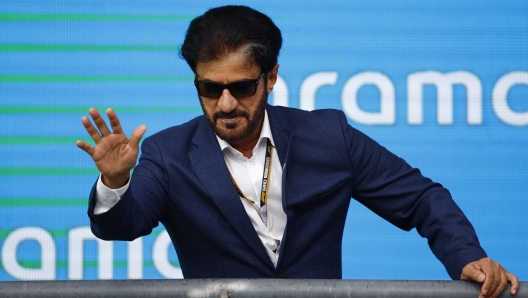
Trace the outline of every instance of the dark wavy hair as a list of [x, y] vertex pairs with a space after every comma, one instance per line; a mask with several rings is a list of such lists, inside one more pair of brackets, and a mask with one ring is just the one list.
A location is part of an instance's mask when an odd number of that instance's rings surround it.
[[249, 62], [256, 62], [260, 67], [262, 73], [269, 72], [277, 64], [277, 60], [282, 44], [282, 37], [279, 29], [267, 15], [245, 6], [234, 6], [230, 5], [210, 9], [205, 13], [191, 21], [179, 54], [187, 62], [191, 69], [195, 72], [197, 62], [208, 62], [220, 59], [242, 48], [245, 52]]

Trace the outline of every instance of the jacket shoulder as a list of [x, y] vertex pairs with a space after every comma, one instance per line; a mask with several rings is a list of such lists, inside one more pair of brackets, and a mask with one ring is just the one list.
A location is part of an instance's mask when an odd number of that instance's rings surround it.
[[166, 128], [144, 139], [142, 149], [156, 147], [161, 151], [169, 151], [169, 153], [183, 152], [187, 150], [200, 125], [204, 125], [206, 121], [204, 116], [199, 116], [191, 120], [182, 124]]
[[268, 110], [270, 114], [274, 115], [276, 119], [272, 119], [275, 120], [279, 119], [283, 126], [294, 127], [297, 129], [307, 129], [311, 130], [316, 129], [316, 130], [323, 129], [335, 129], [347, 123], [346, 117], [341, 110], [333, 109], [322, 109], [309, 111], [293, 108], [278, 106], [271, 106]]

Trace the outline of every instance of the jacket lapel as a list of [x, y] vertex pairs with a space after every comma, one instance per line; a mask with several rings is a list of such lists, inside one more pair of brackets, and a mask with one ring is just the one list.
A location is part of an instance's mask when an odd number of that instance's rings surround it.
[[[282, 203], [283, 209], [288, 218], [291, 218], [292, 214], [287, 207], [287, 197], [288, 185], [287, 180], [288, 162], [291, 142], [294, 136], [295, 129], [293, 123], [289, 123], [289, 118], [284, 115], [280, 110], [281, 109], [268, 105], [267, 109], [270, 126], [276, 149], [283, 169], [282, 178]], [[283, 236], [282, 242], [280, 247], [279, 258], [277, 263], [276, 272], [281, 270], [279, 266], [284, 258], [284, 249], [287, 245], [288, 223], [287, 222]]]
[[271, 132], [275, 143], [275, 147], [278, 153], [280, 161], [284, 171], [285, 166], [287, 163], [288, 154], [290, 142], [293, 135], [293, 128], [287, 122], [284, 116], [281, 116], [280, 110], [279, 112], [276, 107], [268, 106], [267, 109], [268, 117], [270, 125]]
[[288, 162], [290, 149], [290, 145], [294, 135], [295, 129], [293, 124], [288, 122], [290, 120], [284, 114], [280, 112], [279, 108], [268, 105], [267, 109], [270, 126], [276, 149], [283, 169], [282, 180], [282, 202], [285, 213], [289, 216], [285, 199], [287, 185], [286, 181], [288, 166]]
[[226, 165], [219, 145], [215, 135], [203, 117], [191, 142], [194, 146], [189, 153], [189, 157], [195, 172], [208, 193], [223, 214], [252, 249], [272, 268], [274, 267], [261, 242], [241, 202], [237, 191], [233, 183], [228, 169]]

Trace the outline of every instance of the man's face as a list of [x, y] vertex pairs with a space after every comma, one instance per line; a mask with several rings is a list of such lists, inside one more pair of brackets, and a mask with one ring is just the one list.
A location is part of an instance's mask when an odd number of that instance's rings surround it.
[[[238, 99], [232, 96], [228, 89], [224, 89], [219, 98], [208, 98], [199, 96], [204, 114], [209, 124], [217, 136], [226, 141], [242, 141], [260, 135], [261, 128], [268, 96], [271, 91], [276, 80], [278, 65], [267, 76], [267, 80], [263, 77], [258, 84], [256, 92], [253, 96]], [[261, 75], [259, 66], [255, 63], [248, 63], [242, 51], [237, 51], [221, 59], [205, 63], [197, 63], [196, 68], [196, 74], [198, 79], [225, 84], [237, 81], [246, 80], [255, 80]]]

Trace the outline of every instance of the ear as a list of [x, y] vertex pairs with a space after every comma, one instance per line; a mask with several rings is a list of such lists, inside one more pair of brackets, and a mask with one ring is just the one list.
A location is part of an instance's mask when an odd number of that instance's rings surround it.
[[276, 83], [278, 74], [279, 64], [276, 64], [273, 68], [272, 70], [267, 73], [267, 89], [269, 95], [273, 89], [274, 84]]

